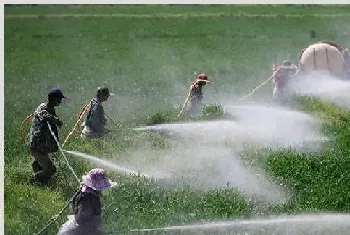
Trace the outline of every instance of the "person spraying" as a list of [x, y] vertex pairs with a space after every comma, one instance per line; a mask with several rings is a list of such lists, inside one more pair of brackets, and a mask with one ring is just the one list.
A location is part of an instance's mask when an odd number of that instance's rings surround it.
[[191, 83], [190, 85], [188, 94], [184, 102], [181, 110], [177, 117], [179, 117], [185, 113], [187, 113], [191, 115], [196, 115], [200, 113], [203, 107], [202, 101], [203, 97], [203, 91], [202, 93], [203, 86], [205, 86], [209, 82], [207, 74], [203, 73], [199, 73], [196, 77]]
[[282, 65], [277, 68], [274, 65], [272, 69], [273, 73], [273, 78], [274, 86], [273, 93], [273, 97], [276, 98], [284, 94], [288, 91], [288, 84], [292, 76], [296, 74], [297, 70], [297, 67], [288, 60], [284, 60], [282, 64]]
[[96, 95], [90, 102], [89, 107], [86, 118], [82, 126], [83, 127], [82, 134], [83, 137], [92, 138], [96, 138], [105, 136], [108, 132], [108, 131], [105, 126], [106, 126], [107, 121], [102, 103], [103, 102], [107, 101], [109, 97], [115, 95], [109, 91], [109, 88], [105, 87], [99, 87], [96, 93]]
[[[59, 141], [58, 130], [63, 124], [63, 123], [56, 114], [55, 107], [60, 105], [64, 96], [62, 92], [59, 88], [55, 88], [50, 90], [47, 96], [47, 101], [38, 106], [32, 115], [33, 119], [31, 124], [30, 131], [27, 137], [26, 144], [30, 151], [32, 158], [32, 166], [33, 172], [31, 180], [31, 183], [44, 185], [48, 185], [52, 176], [56, 172], [56, 168], [48, 155], [58, 151], [58, 145], [52, 134], [54, 134]], [[53, 133], [51, 133], [50, 128], [51, 128]]]
[[72, 202], [72, 209], [74, 214], [68, 217], [68, 219], [60, 228], [57, 235], [103, 235], [108, 234], [101, 230], [102, 220], [102, 216], [101, 195], [103, 190], [116, 186], [118, 184], [107, 178], [107, 174], [105, 170], [100, 168], [94, 168], [89, 171], [86, 175], [82, 176], [82, 181], [80, 187], [74, 196]]

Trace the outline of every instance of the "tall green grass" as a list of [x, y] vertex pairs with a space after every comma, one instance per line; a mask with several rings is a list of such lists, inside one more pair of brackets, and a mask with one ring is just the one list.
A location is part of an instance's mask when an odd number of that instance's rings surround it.
[[[151, 142], [154, 148], [167, 148], [162, 137], [157, 135], [141, 135], [124, 129], [143, 125], [174, 121], [187, 92], [187, 87], [195, 71], [205, 71], [212, 77], [212, 83], [204, 89], [207, 104], [217, 104], [219, 100], [231, 100], [244, 95], [270, 75], [270, 66], [277, 54], [278, 63], [285, 58], [296, 60], [300, 50], [311, 42], [308, 35], [312, 28], [320, 37], [313, 40], [334, 40], [345, 46], [349, 39], [348, 17], [332, 18], [310, 17], [298, 18], [228, 17], [180, 18], [163, 19], [155, 18], [36, 18], [30, 19], [6, 18], [8, 14], [113, 13], [167, 13], [202, 12], [300, 14], [350, 13], [349, 7], [312, 6], [98, 6], [37, 6], [33, 7], [5, 7], [5, 191], [5, 234], [31, 234], [40, 230], [53, 215], [57, 214], [71, 196], [78, 185], [59, 152], [53, 158], [59, 169], [50, 188], [35, 187], [28, 183], [30, 174], [30, 156], [19, 136], [19, 124], [39, 103], [44, 101], [48, 89], [54, 86], [60, 86], [69, 99], [56, 110], [65, 123], [59, 134], [62, 141], [73, 126], [82, 107], [93, 95], [98, 85], [106, 84], [118, 95], [105, 103], [105, 111], [118, 123], [118, 127], [108, 124], [117, 131], [105, 139], [88, 142], [83, 140], [76, 134], [68, 142], [64, 149], [75, 150], [106, 158], [120, 158], [126, 151], [135, 150], [140, 142]], [[298, 107], [325, 120], [324, 132], [333, 139], [321, 153], [299, 154], [292, 151], [264, 151], [250, 152], [251, 159], [267, 153], [267, 159], [261, 163], [265, 169], [276, 181], [285, 185], [293, 192], [293, 199], [284, 205], [260, 207], [258, 201], [244, 197], [235, 188], [219, 189], [205, 192], [188, 188], [180, 189], [164, 187], [140, 177], [127, 177], [111, 172], [111, 177], [120, 181], [120, 186], [104, 193], [103, 200], [105, 207], [105, 229], [111, 231], [130, 228], [164, 226], [203, 220], [213, 220], [254, 216], [257, 211], [261, 213], [296, 213], [302, 211], [349, 211], [349, 165], [349, 111], [304, 96], [297, 100]], [[90, 162], [67, 155], [79, 177], [93, 166]], [[65, 221], [65, 215], [72, 212], [68, 209], [45, 234], [55, 234], [59, 225]], [[258, 92], [258, 96], [270, 96], [271, 88], [267, 86]], [[209, 113], [221, 112], [208, 109]]]

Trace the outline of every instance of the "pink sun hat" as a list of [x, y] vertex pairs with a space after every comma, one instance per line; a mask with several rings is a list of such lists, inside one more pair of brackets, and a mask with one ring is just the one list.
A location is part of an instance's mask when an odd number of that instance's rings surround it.
[[98, 168], [93, 168], [95, 169], [91, 169], [86, 175], [82, 176], [82, 183], [86, 186], [91, 188], [94, 190], [100, 191], [105, 189], [113, 187], [117, 185], [117, 183], [112, 181], [113, 180], [108, 179], [106, 173], [104, 169]]

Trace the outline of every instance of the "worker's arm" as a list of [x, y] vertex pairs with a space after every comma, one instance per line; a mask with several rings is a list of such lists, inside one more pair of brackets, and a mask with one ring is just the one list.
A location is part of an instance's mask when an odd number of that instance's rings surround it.
[[35, 112], [36, 115], [38, 116], [39, 120], [44, 121], [48, 121], [52, 124], [54, 124], [60, 127], [61, 125], [62, 127], [62, 121], [56, 116], [49, 113], [45, 108], [39, 107]]

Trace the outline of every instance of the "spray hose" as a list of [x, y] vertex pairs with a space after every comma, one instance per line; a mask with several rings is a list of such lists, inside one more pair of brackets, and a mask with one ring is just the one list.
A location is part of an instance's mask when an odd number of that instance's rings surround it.
[[242, 101], [249, 97], [253, 94], [259, 89], [272, 79], [274, 76], [273, 74], [272, 76], [271, 76], [266, 80], [259, 85], [255, 88], [248, 94], [239, 99], [241, 101]]
[[85, 104], [79, 113], [78, 118], [74, 126], [73, 127], [73, 128], [68, 134], [62, 145], [63, 148], [66, 142], [67, 142], [69, 138], [74, 132], [76, 128], [80, 122], [86, 112], [90, 106], [90, 104]]
[[66, 156], [65, 155], [63, 150], [60, 145], [56, 136], [52, 130], [51, 126], [48, 121], [47, 124], [51, 133], [51, 134], [56, 142], [57, 145], [62, 155], [66, 161], [67, 164], [69, 168], [72, 172], [76, 179], [77, 179], [78, 183], [80, 183], [80, 181], [77, 175], [74, 170], [69, 163], [69, 162]]
[[23, 141], [24, 139], [24, 126], [34, 115], [34, 113], [31, 113], [31, 114], [27, 116], [24, 120], [22, 120], [20, 127], [20, 140]]
[[62, 214], [65, 210], [65, 209], [69, 207], [70, 203], [72, 202], [74, 197], [79, 193], [79, 190], [77, 190], [71, 198], [67, 201], [65, 205], [57, 215], [53, 216], [45, 226], [38, 232], [33, 235], [40, 235], [50, 226], [55, 222], [58, 220], [58, 219]]

